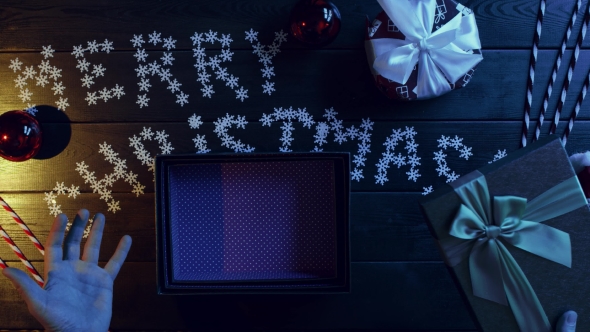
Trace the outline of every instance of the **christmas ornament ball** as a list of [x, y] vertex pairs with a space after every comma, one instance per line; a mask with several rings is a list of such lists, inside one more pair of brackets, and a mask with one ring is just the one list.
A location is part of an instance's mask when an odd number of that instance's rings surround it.
[[341, 24], [341, 16], [336, 6], [328, 0], [300, 0], [292, 9], [289, 21], [291, 36], [306, 45], [312, 47], [321, 47], [326, 45], [333, 41], [339, 33]]
[[37, 120], [27, 112], [23, 111], [10, 111], [0, 115], [0, 157], [12, 161], [25, 161], [35, 156], [40, 149], [42, 140], [42, 134], [40, 126]]

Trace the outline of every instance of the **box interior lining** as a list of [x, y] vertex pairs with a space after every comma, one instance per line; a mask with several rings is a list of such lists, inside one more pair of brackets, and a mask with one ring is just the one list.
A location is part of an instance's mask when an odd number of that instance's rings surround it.
[[172, 252], [172, 276], [175, 281], [186, 282], [194, 281], [297, 280], [335, 278], [337, 274], [336, 211], [334, 164], [332, 160], [305, 160], [301, 161], [277, 161], [185, 164], [170, 165], [168, 170], [171, 244]]

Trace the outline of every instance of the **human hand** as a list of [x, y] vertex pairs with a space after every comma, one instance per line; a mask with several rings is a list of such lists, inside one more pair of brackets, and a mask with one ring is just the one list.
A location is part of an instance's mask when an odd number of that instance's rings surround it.
[[556, 326], [555, 332], [575, 332], [577, 317], [577, 313], [574, 311], [569, 311], [565, 312], [560, 318]]
[[112, 313], [113, 284], [131, 246], [131, 237], [126, 235], [120, 240], [116, 251], [103, 269], [98, 266], [99, 252], [105, 221], [104, 214], [96, 214], [81, 260], [80, 256], [80, 243], [89, 215], [87, 210], [81, 209], [76, 216], [71, 228], [64, 241], [64, 236], [67, 218], [64, 214], [58, 215], [55, 219], [45, 245], [44, 268], [45, 284], [42, 289], [24, 272], [15, 268], [6, 268], [1, 272], [11, 281], [25, 301], [31, 314], [49, 331], [108, 331]]

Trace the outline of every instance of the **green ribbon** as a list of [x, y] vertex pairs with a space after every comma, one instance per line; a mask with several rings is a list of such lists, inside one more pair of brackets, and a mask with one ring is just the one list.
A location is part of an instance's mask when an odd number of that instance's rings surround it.
[[527, 203], [527, 199], [515, 196], [496, 196], [491, 201], [485, 178], [480, 172], [475, 172], [464, 177], [463, 181], [455, 185], [455, 191], [461, 199], [462, 203], [451, 226], [450, 237], [438, 240], [447, 257], [447, 263], [451, 266], [455, 266], [468, 256], [470, 273], [474, 295], [504, 305], [510, 305], [515, 318], [521, 331], [548, 332], [553, 331], [541, 304], [525, 275], [506, 247], [505, 243], [571, 268], [571, 247], [569, 234], [541, 223], [589, 204], [575, 176], [553, 187]]

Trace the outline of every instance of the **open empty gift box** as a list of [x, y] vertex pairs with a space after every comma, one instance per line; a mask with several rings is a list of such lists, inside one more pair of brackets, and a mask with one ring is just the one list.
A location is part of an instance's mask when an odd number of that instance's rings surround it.
[[280, 154], [233, 154], [165, 155], [156, 157], [156, 217], [158, 294], [245, 293], [339, 293], [350, 291], [349, 217], [350, 175], [349, 153], [284, 153]]

